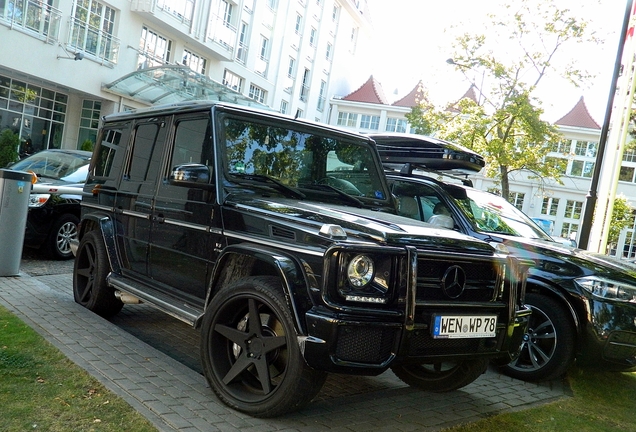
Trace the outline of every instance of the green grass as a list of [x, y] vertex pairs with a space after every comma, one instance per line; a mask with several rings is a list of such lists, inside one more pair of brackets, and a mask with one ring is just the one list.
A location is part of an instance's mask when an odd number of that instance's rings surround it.
[[449, 429], [454, 432], [516, 431], [533, 432], [567, 431], [586, 432], [636, 431], [636, 373], [603, 372], [573, 367], [568, 372], [568, 381], [575, 397], [565, 399], [546, 405], [522, 411], [507, 413], [491, 417], [475, 423]]
[[6, 309], [0, 306], [0, 430], [4, 432], [15, 431], [136, 431], [156, 431], [155, 427], [123, 400], [108, 390], [99, 382], [69, 360], [58, 350]]

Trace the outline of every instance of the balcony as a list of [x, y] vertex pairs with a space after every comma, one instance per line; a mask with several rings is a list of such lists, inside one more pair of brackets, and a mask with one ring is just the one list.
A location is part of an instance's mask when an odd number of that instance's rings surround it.
[[207, 36], [207, 41], [212, 42], [214, 46], [212, 47], [222, 60], [232, 60], [235, 44], [237, 37], [237, 29], [224, 21], [220, 16], [212, 16], [209, 22], [209, 26]]
[[304, 102], [307, 102], [309, 94], [309, 86], [308, 86], [304, 84], [301, 87], [301, 89], [299, 99]]
[[236, 51], [236, 55], [235, 57], [236, 61], [244, 65], [245, 65], [247, 59], [248, 51], [248, 46], [242, 43], [239, 43]]
[[111, 35], [74, 18], [70, 18], [69, 34], [66, 46], [76, 51], [82, 51], [87, 55], [103, 63], [116, 64], [121, 41]]
[[48, 5], [44, 4], [40, 1], [32, 0], [15, 0], [7, 2], [0, 0], [0, 23], [5, 25], [13, 29], [20, 30], [38, 39], [45, 41], [46, 43], [53, 44], [58, 41], [59, 37], [61, 17], [61, 11]]

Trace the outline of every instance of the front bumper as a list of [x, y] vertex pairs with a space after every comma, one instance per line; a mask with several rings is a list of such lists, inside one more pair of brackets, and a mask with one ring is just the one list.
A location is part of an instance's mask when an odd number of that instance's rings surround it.
[[516, 312], [512, 323], [499, 323], [495, 338], [436, 339], [432, 336], [430, 326], [417, 326], [410, 330], [402, 323], [381, 322], [370, 320], [368, 316], [362, 321], [351, 317], [340, 317], [313, 311], [306, 313], [307, 326], [309, 333], [302, 346], [305, 359], [311, 367], [329, 372], [368, 375], [378, 375], [394, 364], [403, 363], [429, 363], [441, 361], [458, 361], [479, 358], [490, 359], [502, 364], [507, 364], [518, 355], [523, 337], [527, 330], [531, 310], [525, 306]]

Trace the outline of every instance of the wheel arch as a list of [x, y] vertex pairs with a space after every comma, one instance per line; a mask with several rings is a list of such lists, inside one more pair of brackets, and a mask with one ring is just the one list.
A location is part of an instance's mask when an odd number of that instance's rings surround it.
[[569, 300], [563, 290], [563, 289], [537, 279], [530, 277], [527, 281], [527, 292], [539, 294], [547, 296], [558, 302], [561, 305], [568, 311], [568, 317], [574, 325], [576, 336], [576, 347], [575, 349], [577, 353], [582, 345], [583, 331], [583, 325], [578, 312]]
[[[279, 250], [252, 244], [232, 245], [224, 249], [216, 262], [210, 279], [210, 283], [205, 303], [206, 309], [217, 293], [221, 288], [239, 279], [250, 276], [276, 276], [280, 279], [286, 303], [294, 319], [296, 329], [299, 334], [306, 335], [306, 326], [301, 317], [299, 306], [311, 304], [307, 289], [310, 285], [302, 264], [298, 258], [284, 253]], [[201, 317], [195, 324], [196, 329], [201, 325]]]
[[113, 220], [106, 214], [90, 214], [84, 216], [81, 221], [78, 232], [78, 242], [89, 232], [97, 230], [99, 231], [106, 247], [107, 254], [111, 270], [116, 273], [121, 273], [121, 268], [117, 259], [115, 240], [115, 225]]

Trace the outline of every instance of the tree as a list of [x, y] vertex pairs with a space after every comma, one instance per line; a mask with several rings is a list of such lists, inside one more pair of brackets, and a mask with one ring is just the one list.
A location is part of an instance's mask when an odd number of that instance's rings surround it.
[[[633, 215], [634, 209], [629, 204], [628, 200], [625, 196], [621, 195], [616, 197], [614, 202], [611, 221], [607, 243], [609, 247], [618, 243], [620, 233], [623, 229], [631, 227], [633, 220]], [[620, 256], [620, 252], [617, 251], [617, 255]]]
[[9, 164], [14, 162], [18, 160], [18, 153], [19, 139], [18, 135], [14, 133], [9, 129], [5, 129], [0, 135], [0, 168], [6, 167]]
[[549, 178], [559, 181], [561, 171], [558, 165], [545, 162], [545, 156], [562, 137], [554, 127], [541, 119], [543, 111], [533, 93], [548, 72], [557, 73], [574, 85], [579, 85], [588, 75], [572, 65], [566, 65], [557, 70], [554, 66], [557, 54], [570, 45], [587, 41], [598, 42], [593, 33], [589, 33], [587, 22], [575, 18], [568, 9], [560, 9], [549, 0], [537, 1], [523, 0], [503, 7], [509, 14], [502, 18], [490, 14], [491, 25], [484, 26], [492, 30], [489, 36], [464, 34], [457, 37], [453, 45], [454, 57], [448, 61], [467, 76], [482, 75], [484, 79], [480, 85], [473, 83], [479, 94], [476, 102], [466, 97], [450, 109], [439, 109], [426, 100], [406, 115], [417, 133], [426, 134], [433, 130], [438, 137], [461, 144], [483, 155], [487, 161], [486, 176], [500, 178], [502, 197], [509, 198], [509, 176], [513, 171], [530, 170], [534, 178]]

